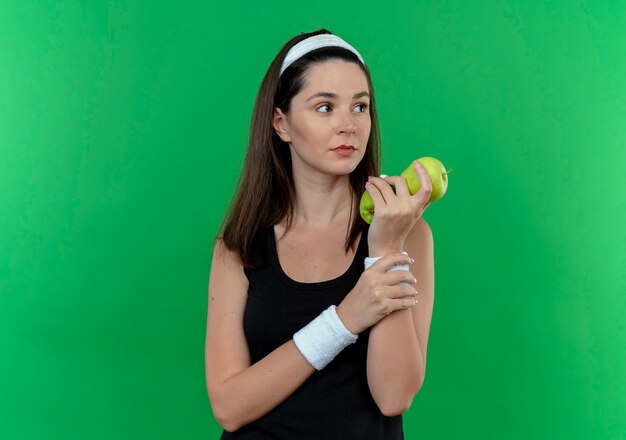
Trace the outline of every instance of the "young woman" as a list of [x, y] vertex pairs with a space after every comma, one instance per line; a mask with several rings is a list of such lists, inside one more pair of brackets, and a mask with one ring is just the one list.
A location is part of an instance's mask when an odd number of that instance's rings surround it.
[[[372, 80], [359, 52], [341, 38], [323, 29], [312, 33], [298, 35], [286, 43], [271, 64], [261, 84], [254, 107], [249, 144], [241, 180], [216, 240], [210, 273], [205, 357], [207, 389], [215, 418], [224, 429], [221, 439], [369, 439], [403, 439], [402, 416], [424, 382], [427, 345], [434, 299], [433, 235], [423, 216], [432, 188], [426, 171], [415, 161], [422, 189], [411, 197], [403, 177], [377, 177], [379, 172], [380, 144]], [[366, 188], [372, 196], [376, 212], [370, 226], [359, 215], [360, 196]]]

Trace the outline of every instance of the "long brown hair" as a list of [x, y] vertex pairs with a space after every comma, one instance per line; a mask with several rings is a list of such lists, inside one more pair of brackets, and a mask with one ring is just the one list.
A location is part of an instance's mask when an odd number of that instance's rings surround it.
[[[379, 175], [380, 153], [380, 137], [376, 110], [374, 90], [369, 71], [352, 51], [338, 47], [324, 47], [312, 51], [292, 63], [279, 78], [281, 65], [290, 48], [302, 40], [315, 35], [332, 33], [325, 28], [309, 33], [302, 33], [288, 41], [273, 60], [261, 83], [255, 102], [251, 122], [248, 148], [242, 172], [235, 192], [216, 238], [221, 238], [226, 248], [236, 252], [245, 267], [255, 267], [252, 257], [253, 245], [258, 241], [265, 242], [264, 230], [285, 219], [287, 232], [293, 225], [295, 190], [293, 183], [290, 152], [289, 146], [275, 132], [272, 122], [275, 107], [280, 108], [286, 115], [289, 111], [291, 100], [304, 86], [306, 73], [312, 65], [335, 59], [356, 63], [366, 75], [370, 91], [371, 130], [364, 158], [350, 175], [351, 197], [351, 218], [354, 209], [358, 213], [360, 198], [369, 175]], [[368, 226], [357, 213], [346, 237], [345, 250], [353, 249], [357, 236]]]

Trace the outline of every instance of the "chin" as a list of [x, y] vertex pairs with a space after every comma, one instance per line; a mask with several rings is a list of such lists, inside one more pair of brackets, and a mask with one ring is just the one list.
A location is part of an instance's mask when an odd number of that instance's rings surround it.
[[358, 161], [350, 162], [346, 161], [346, 163], [342, 164], [343, 165], [337, 167], [333, 170], [335, 175], [348, 175], [353, 173], [356, 169], [361, 161], [357, 162]]

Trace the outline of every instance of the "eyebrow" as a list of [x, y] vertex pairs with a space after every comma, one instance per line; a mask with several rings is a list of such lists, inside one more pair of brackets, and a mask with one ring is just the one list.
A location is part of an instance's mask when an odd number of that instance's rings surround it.
[[[334, 93], [322, 91], [315, 94], [309, 97], [306, 101], [307, 102], [315, 98], [320, 97], [325, 97], [331, 99], [335, 99], [339, 96], [338, 95]], [[353, 95], [353, 99], [357, 99], [365, 96], [370, 97], [369, 93], [367, 91], [363, 91]]]

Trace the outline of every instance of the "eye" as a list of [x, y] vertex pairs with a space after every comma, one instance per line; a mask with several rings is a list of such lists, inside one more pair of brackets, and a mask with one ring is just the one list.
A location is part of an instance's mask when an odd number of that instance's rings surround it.
[[[359, 103], [361, 104], [357, 104], [357, 107], [362, 107], [362, 109], [360, 112], [360, 113], [364, 113], [369, 106], [370, 105], [363, 103]], [[323, 104], [317, 108], [318, 110], [324, 107], [330, 107], [330, 105], [328, 104]], [[326, 113], [328, 112], [323, 112]]]

